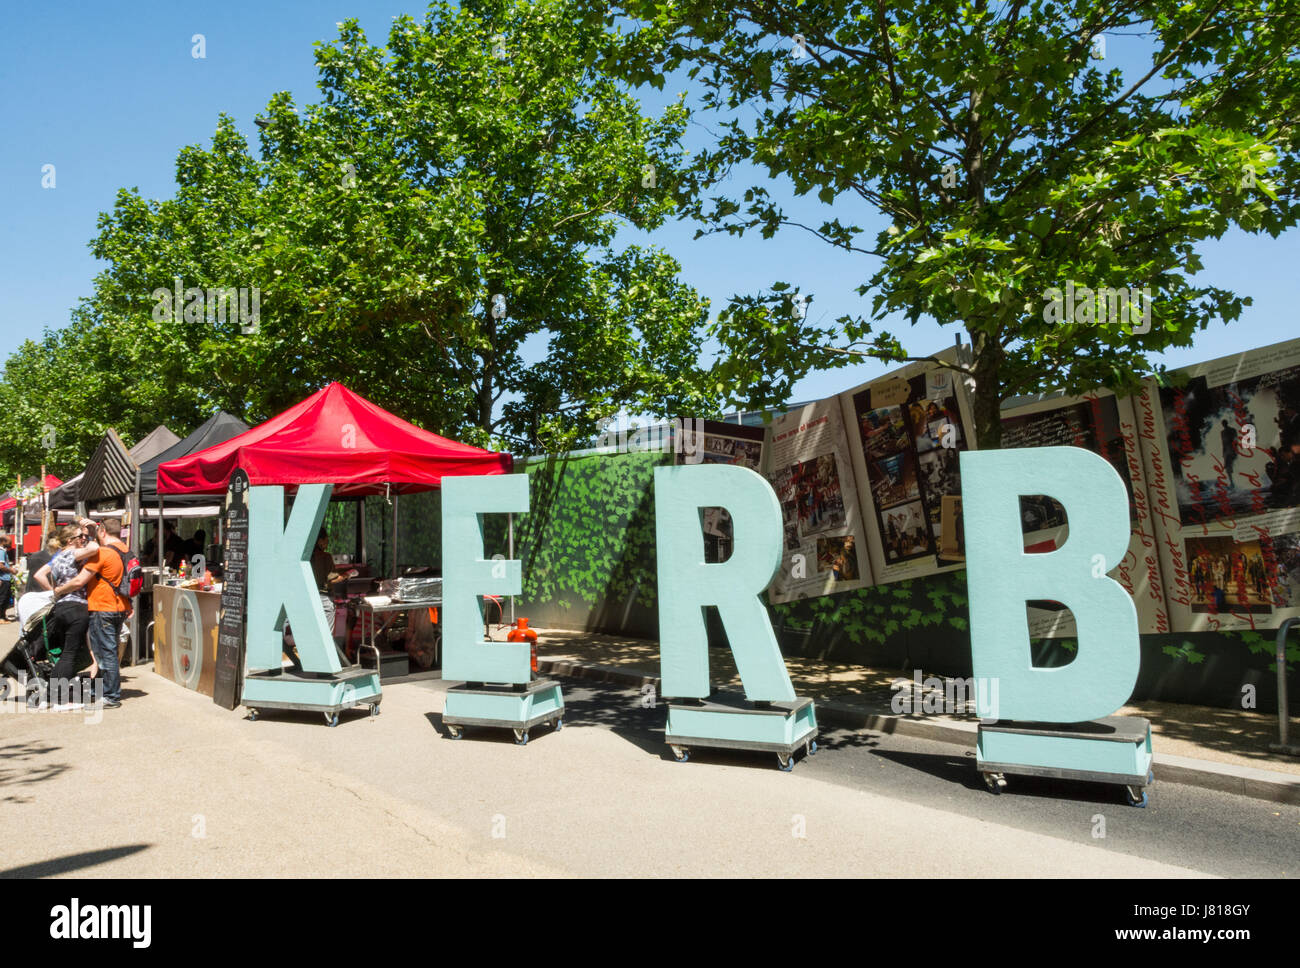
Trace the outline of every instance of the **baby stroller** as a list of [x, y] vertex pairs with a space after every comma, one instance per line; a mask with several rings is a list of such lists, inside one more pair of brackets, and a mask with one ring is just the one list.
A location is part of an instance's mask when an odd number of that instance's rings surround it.
[[38, 706], [48, 691], [48, 682], [58, 657], [57, 652], [51, 655], [48, 643], [48, 626], [53, 608], [53, 602], [40, 606], [28, 616], [18, 640], [0, 662], [0, 672], [15, 679], [21, 685], [25, 685], [25, 700], [29, 706]]

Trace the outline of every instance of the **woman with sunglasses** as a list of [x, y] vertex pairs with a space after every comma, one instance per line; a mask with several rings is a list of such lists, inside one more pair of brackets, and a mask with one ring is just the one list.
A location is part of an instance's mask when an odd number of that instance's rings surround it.
[[[84, 587], [65, 594], [55, 602], [49, 627], [49, 640], [52, 648], [58, 646], [62, 649], [51, 677], [52, 700], [61, 702], [76, 701], [71, 692], [71, 682], [83, 665], [90, 664], [90, 680], [98, 674], [98, 667], [87, 642], [88, 604]], [[59, 531], [64, 548], [39, 570], [36, 577], [39, 583], [55, 588], [75, 578], [81, 569], [81, 562], [98, 551], [87, 525], [66, 525]]]

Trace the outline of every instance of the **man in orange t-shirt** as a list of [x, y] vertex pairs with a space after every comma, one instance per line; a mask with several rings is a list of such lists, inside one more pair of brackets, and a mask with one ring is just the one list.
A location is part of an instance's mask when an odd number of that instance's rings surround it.
[[77, 577], [55, 589], [54, 600], [88, 583], [88, 637], [92, 652], [97, 660], [103, 682], [105, 708], [115, 708], [121, 705], [120, 674], [118, 659], [118, 640], [124, 620], [130, 611], [130, 602], [117, 593], [117, 588], [123, 576], [123, 557], [117, 553], [127, 554], [128, 548], [120, 541], [121, 521], [117, 518], [109, 518], [97, 524], [96, 535], [99, 550], [86, 563]]

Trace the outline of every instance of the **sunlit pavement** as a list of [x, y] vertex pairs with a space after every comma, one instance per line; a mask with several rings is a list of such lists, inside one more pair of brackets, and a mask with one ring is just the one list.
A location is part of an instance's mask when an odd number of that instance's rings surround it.
[[[565, 681], [570, 713], [561, 732], [538, 728], [523, 747], [506, 730], [478, 730], [455, 742], [438, 727], [444, 687], [438, 680], [387, 685], [380, 717], [354, 710], [331, 729], [318, 714], [269, 714], [254, 723], [139, 666], [125, 671], [123, 707], [98, 714], [7, 711], [0, 719], [0, 828], [31, 833], [6, 837], [5, 873], [86, 876], [477, 876], [508, 875], [1041, 876], [1190, 876], [1199, 871], [1143, 857], [1140, 838], [1121, 851], [1079, 829], [1025, 829], [1012, 816], [999, 820], [977, 815], [992, 798], [966, 784], [942, 782], [943, 795], [924, 803], [855, 777], [854, 745], [836, 742], [789, 774], [776, 770], [774, 756], [722, 754], [675, 763], [662, 743], [662, 709], [646, 709], [638, 691]], [[1084, 808], [1123, 830], [1136, 812], [1119, 801]]]

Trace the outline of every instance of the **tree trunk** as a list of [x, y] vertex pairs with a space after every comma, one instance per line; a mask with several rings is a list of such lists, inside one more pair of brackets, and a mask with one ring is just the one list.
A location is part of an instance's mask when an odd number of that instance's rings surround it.
[[1003, 349], [997, 339], [984, 332], [971, 333], [974, 356], [973, 366], [975, 385], [973, 404], [975, 427], [975, 438], [979, 449], [1001, 449], [1001, 388], [999, 373], [1003, 355]]
[[496, 321], [493, 317], [490, 301], [485, 310], [485, 333], [489, 345], [489, 349], [478, 351], [483, 363], [477, 397], [478, 409], [477, 424], [486, 433], [491, 434], [492, 428], [493, 393], [495, 384], [496, 362], [495, 342], [496, 332]]

